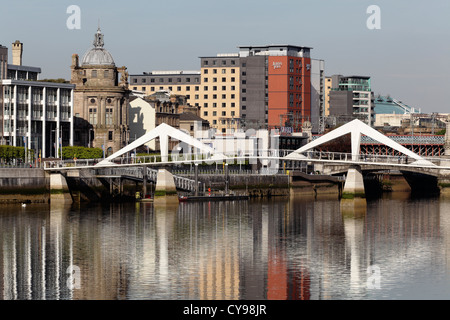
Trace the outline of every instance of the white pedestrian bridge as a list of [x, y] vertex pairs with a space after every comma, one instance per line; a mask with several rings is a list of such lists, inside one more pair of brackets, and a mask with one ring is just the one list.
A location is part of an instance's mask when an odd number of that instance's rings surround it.
[[[367, 170], [392, 170], [416, 172], [437, 177], [446, 181], [450, 179], [450, 158], [439, 157], [429, 158], [418, 155], [357, 119], [346, 124], [331, 131], [296, 150], [258, 150], [250, 154], [242, 154], [234, 152], [217, 152], [211, 147], [183, 132], [166, 124], [162, 124], [142, 136], [132, 143], [105, 159], [49, 162], [45, 163], [45, 170], [60, 172], [85, 168], [97, 169], [109, 167], [123, 168], [135, 166], [156, 167], [167, 167], [184, 164], [198, 164], [202, 163], [219, 165], [248, 163], [253, 164], [259, 163], [260, 173], [269, 174], [285, 173], [285, 169], [296, 169], [301, 163], [320, 164], [324, 166], [339, 166], [342, 173], [342, 166], [347, 166], [348, 170], [358, 169], [356, 171]], [[361, 136], [370, 138], [388, 146], [397, 152], [396, 156], [368, 154], [360, 154]], [[319, 146], [347, 134], [351, 134], [351, 153], [344, 153], [320, 151]], [[159, 156], [137, 157], [130, 158], [127, 155], [138, 147], [156, 138], [159, 138], [161, 152]], [[169, 154], [169, 138], [175, 139], [192, 147], [195, 152], [187, 154]], [[347, 179], [352, 175], [348, 174]]]

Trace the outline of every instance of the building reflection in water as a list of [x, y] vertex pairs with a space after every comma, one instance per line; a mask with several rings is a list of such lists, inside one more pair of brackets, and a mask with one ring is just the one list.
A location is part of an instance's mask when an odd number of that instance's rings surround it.
[[[368, 201], [362, 212], [354, 208], [351, 213], [334, 198], [317, 201], [293, 194], [290, 198], [274, 198], [270, 200], [182, 203], [175, 207], [158, 207], [151, 203], [117, 204], [85, 208], [68, 207], [29, 206], [23, 208], [4, 206], [0, 215], [1, 244], [0, 251], [0, 298], [6, 299], [272, 299], [355, 299], [380, 297], [413, 276], [430, 268], [449, 268], [450, 226], [450, 201], [431, 199], [418, 200], [400, 199], [383, 199]], [[374, 265], [380, 266], [383, 290], [374, 291], [367, 288], [367, 268]], [[74, 280], [80, 287], [70, 288], [69, 266], [78, 266], [80, 278]]]

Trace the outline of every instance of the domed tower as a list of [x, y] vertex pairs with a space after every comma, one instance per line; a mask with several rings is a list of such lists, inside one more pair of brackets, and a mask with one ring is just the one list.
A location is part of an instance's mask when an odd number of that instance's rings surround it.
[[71, 77], [71, 83], [76, 85], [74, 92], [75, 133], [74, 138], [74, 144], [83, 146], [96, 147], [103, 147], [106, 156], [117, 151], [126, 145], [128, 141], [128, 104], [129, 100], [128, 75], [126, 67], [117, 67], [112, 56], [108, 50], [104, 48], [104, 37], [99, 27], [94, 37], [93, 46], [85, 53], [80, 66], [78, 54], [72, 54]]

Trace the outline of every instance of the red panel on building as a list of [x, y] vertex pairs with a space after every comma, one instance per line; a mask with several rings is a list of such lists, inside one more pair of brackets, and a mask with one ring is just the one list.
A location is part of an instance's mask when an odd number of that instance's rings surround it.
[[[293, 126], [295, 131], [300, 131], [301, 123], [305, 120], [310, 120], [311, 112], [311, 107], [310, 58], [303, 58], [288, 56], [268, 56], [268, 122], [269, 128], [284, 126]], [[288, 114], [293, 115], [288, 118]]]

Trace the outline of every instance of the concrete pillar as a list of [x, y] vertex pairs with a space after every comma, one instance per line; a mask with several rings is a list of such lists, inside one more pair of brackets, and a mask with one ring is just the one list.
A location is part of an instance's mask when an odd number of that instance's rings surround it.
[[229, 193], [229, 172], [228, 163], [226, 163], [225, 166], [225, 194], [228, 195]]
[[198, 163], [195, 163], [195, 196], [198, 196], [199, 187], [198, 180]]
[[165, 169], [159, 169], [157, 175], [157, 180], [154, 195], [154, 204], [174, 204], [179, 202], [176, 188], [173, 175]]
[[360, 166], [351, 166], [348, 170], [346, 180], [344, 186], [342, 198], [344, 199], [365, 198], [365, 192], [363, 179], [362, 172]]
[[66, 179], [62, 174], [58, 173], [54, 173], [50, 174], [50, 202], [52, 203], [56, 202], [57, 203], [72, 203], [72, 198], [67, 184]]
[[147, 167], [145, 166], [142, 167], [143, 173], [143, 186], [142, 191], [144, 199], [145, 198], [147, 194]]

